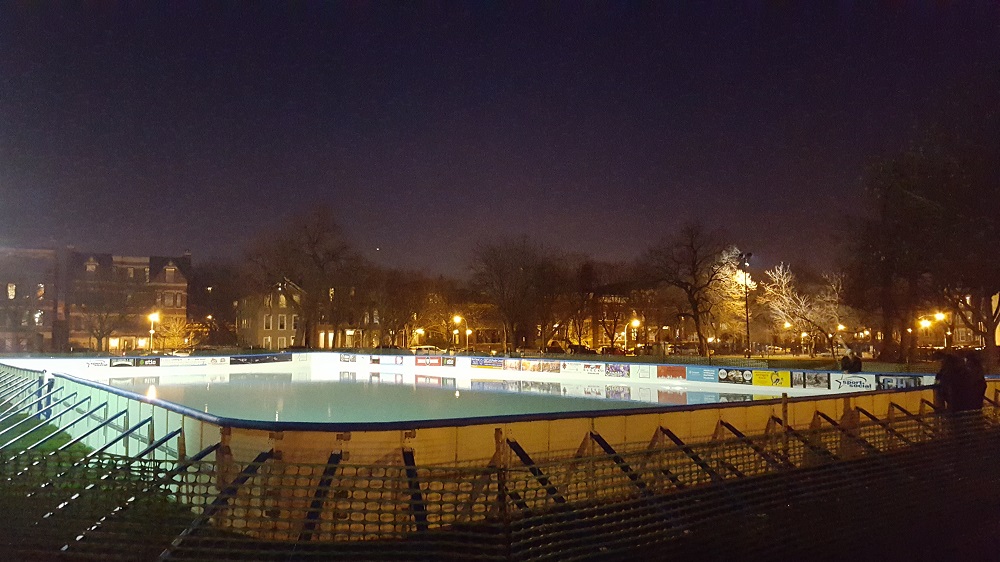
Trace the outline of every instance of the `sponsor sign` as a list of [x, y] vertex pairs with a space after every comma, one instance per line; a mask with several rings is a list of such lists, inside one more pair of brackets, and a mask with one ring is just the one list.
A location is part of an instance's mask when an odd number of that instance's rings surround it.
[[830, 373], [826, 372], [806, 371], [795, 371], [791, 373], [792, 382], [792, 386], [798, 388], [809, 388], [826, 389], [830, 388]]
[[340, 362], [347, 362], [351, 363], [356, 362], [356, 356], [352, 354], [347, 354], [343, 353], [341, 354], [340, 355]]
[[109, 360], [104, 360], [98, 359], [96, 360], [90, 360], [86, 361], [86, 365], [89, 369], [89, 367], [105, 367], [109, 366]]
[[753, 370], [753, 385], [758, 386], [781, 387], [791, 387], [791, 376], [789, 371]]
[[391, 365], [401, 365], [403, 362], [403, 357], [399, 356], [394, 356], [384, 355], [380, 356], [372, 355], [370, 358], [370, 364]]
[[686, 369], [686, 377], [688, 381], [705, 382], [719, 382], [717, 369], [713, 367], [693, 366], [688, 366]]
[[[642, 378], [647, 379], [652, 378], [653, 373], [657, 370], [655, 365], [637, 365], [633, 364], [630, 367], [631, 378]], [[682, 372], [682, 379], [683, 377], [683, 370]]]
[[704, 392], [688, 391], [687, 394], [688, 405], [711, 404], [718, 404], [720, 395], [718, 393]]
[[160, 360], [160, 366], [205, 366], [209, 364], [206, 357], [162, 357]]
[[626, 385], [606, 385], [605, 391], [606, 395], [606, 399], [621, 400], [631, 400], [631, 388]]
[[722, 383], [748, 385], [753, 384], [753, 373], [750, 369], [724, 368], [720, 368], [718, 371], [718, 382]]
[[521, 359], [504, 359], [504, 363], [503, 366], [504, 370], [508, 370], [519, 371], [521, 367]]
[[502, 358], [490, 357], [473, 357], [471, 360], [471, 365], [473, 368], [502, 369], [504, 368], [504, 361]]
[[522, 359], [520, 367], [521, 371], [541, 372], [560, 373], [560, 362], [555, 360], [532, 360]]
[[877, 383], [875, 375], [861, 374], [830, 373], [830, 390], [845, 391], [851, 390], [860, 391], [875, 390]]
[[605, 367], [603, 363], [566, 362], [561, 364], [561, 374], [573, 374], [586, 375], [603, 376], [605, 373]]
[[656, 375], [658, 379], [680, 379], [682, 380], [686, 378], [686, 373], [687, 369], [683, 366], [665, 365], [656, 365]]
[[657, 402], [661, 404], [682, 405], [687, 404], [687, 393], [682, 391], [662, 390], [658, 390]]
[[881, 390], [890, 389], [896, 389], [913, 388], [921, 386], [921, 376], [878, 375], [877, 378], [877, 389]]
[[415, 359], [415, 365], [417, 366], [438, 367], [442, 365], [442, 356], [416, 356]]
[[230, 365], [230, 357], [208, 357], [208, 365]]
[[626, 364], [612, 364], [606, 364], [606, 376], [610, 377], [629, 378], [630, 374], [630, 365]]
[[116, 357], [110, 359], [110, 366], [115, 367], [134, 366], [135, 358], [121, 357], [120, 358]]
[[292, 355], [287, 353], [282, 353], [280, 354], [262, 354], [235, 356], [229, 357], [229, 363], [234, 365], [245, 364], [256, 364], [282, 362], [288, 362], [292, 361]]

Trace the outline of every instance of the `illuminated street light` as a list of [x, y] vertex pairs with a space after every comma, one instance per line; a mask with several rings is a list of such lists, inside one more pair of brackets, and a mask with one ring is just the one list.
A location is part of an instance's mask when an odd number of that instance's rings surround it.
[[930, 327], [931, 325], [931, 321], [926, 319], [921, 319], [919, 322], [920, 327], [926, 329]]
[[838, 324], [837, 327], [837, 331], [843, 331], [847, 328], [842, 324]]
[[934, 319], [937, 321], [943, 321], [945, 318], [945, 314], [940, 312], [938, 312], [934, 314]]
[[149, 331], [150, 337], [150, 341], [149, 348], [152, 352], [154, 345], [155, 323], [160, 321], [160, 315], [157, 311], [152, 313], [147, 316], [151, 323], [151, 326]]
[[[466, 344], [465, 349], [467, 350], [469, 347], [469, 337], [471, 333], [471, 329], [469, 329], [468, 323], [466, 319], [459, 315], [455, 315], [453, 318], [453, 322], [459, 326], [464, 319], [466, 323]], [[456, 336], [456, 344], [460, 343], [460, 340], [458, 338], [459, 330], [457, 329], [453, 332]]]
[[746, 332], [746, 344], [747, 348], [745, 357], [750, 358], [752, 354], [751, 350], [750, 335], [749, 312], [749, 274], [747, 270], [752, 253], [741, 253], [738, 257], [743, 268], [744, 278], [745, 306]]
[[783, 327], [786, 329], [788, 329], [792, 327], [792, 325], [791, 323], [786, 321], [785, 323], [784, 321]]

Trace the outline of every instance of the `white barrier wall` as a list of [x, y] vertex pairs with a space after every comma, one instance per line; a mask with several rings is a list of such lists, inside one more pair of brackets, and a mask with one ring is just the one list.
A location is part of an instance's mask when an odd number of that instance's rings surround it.
[[225, 382], [252, 379], [361, 382], [416, 385], [471, 390], [527, 392], [638, 401], [674, 405], [706, 404], [768, 398], [782, 395], [801, 396], [932, 385], [934, 376], [867, 373], [848, 374], [836, 371], [786, 370], [690, 365], [630, 363], [593, 358], [582, 360], [457, 356], [378, 355], [358, 353], [309, 352], [248, 355], [174, 357], [170, 356], [51, 358], [4, 358], [5, 363], [31, 369], [68, 374], [103, 383], [122, 383], [135, 386]]

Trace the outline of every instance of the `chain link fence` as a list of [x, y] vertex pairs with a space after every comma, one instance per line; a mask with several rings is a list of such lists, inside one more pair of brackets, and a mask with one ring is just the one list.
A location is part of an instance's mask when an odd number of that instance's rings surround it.
[[893, 547], [892, 558], [912, 545], [905, 538], [921, 535], [923, 527], [1000, 499], [1000, 432], [996, 408], [961, 416], [906, 415], [893, 419], [817, 419], [810, 430], [793, 430], [774, 417], [765, 433], [749, 436], [722, 422], [714, 441], [684, 444], [665, 427], [650, 443], [636, 443], [614, 450], [597, 434], [589, 434], [590, 449], [568, 457], [534, 462], [512, 441], [485, 467], [417, 466], [410, 450], [376, 465], [347, 464], [334, 452], [326, 465], [287, 463], [274, 451], [263, 451], [254, 462], [148, 460], [102, 454], [5, 449], [0, 460], [0, 503], [8, 515], [0, 546], [16, 560], [576, 560], [758, 557], [850, 555], [860, 537]]

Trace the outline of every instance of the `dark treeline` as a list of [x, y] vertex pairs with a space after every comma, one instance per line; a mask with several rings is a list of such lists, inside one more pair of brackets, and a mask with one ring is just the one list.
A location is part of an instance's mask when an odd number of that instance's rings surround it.
[[469, 260], [470, 279], [465, 281], [376, 266], [361, 258], [344, 237], [330, 208], [320, 205], [287, 220], [278, 230], [265, 232], [248, 245], [239, 264], [208, 263], [197, 266], [190, 291], [191, 317], [213, 317], [211, 339], [235, 341], [236, 301], [289, 281], [302, 291], [292, 304], [299, 318], [296, 343], [315, 348], [318, 331], [368, 326], [366, 345], [409, 345], [415, 332], [423, 335], [420, 341], [445, 346], [462, 342], [465, 329], [488, 332], [504, 350], [543, 349], [552, 341], [567, 346], [598, 345], [625, 347], [686, 343], [705, 356], [713, 345], [738, 354], [747, 348], [748, 315], [751, 342], [777, 342], [779, 334], [792, 334], [805, 352], [835, 351], [839, 345], [865, 344], [880, 360], [907, 361], [915, 350], [917, 320], [931, 312], [945, 311], [953, 324], [971, 330], [986, 351], [985, 362], [994, 371], [997, 363], [996, 331], [1000, 318], [1000, 197], [996, 145], [932, 133], [901, 152], [876, 160], [864, 176], [865, 202], [846, 223], [840, 265], [830, 272], [812, 272], [807, 264], [781, 264], [766, 270], [748, 261], [727, 233], [693, 223], [669, 229], [636, 260], [611, 263], [545, 248], [526, 238], [500, 238], [478, 245]]

